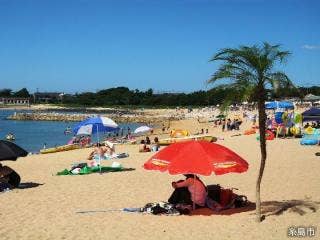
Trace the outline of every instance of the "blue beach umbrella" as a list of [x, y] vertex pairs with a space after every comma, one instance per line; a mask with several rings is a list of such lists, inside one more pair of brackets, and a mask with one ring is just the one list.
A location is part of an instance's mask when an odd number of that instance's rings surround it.
[[118, 124], [115, 123], [112, 119], [105, 117], [97, 116], [99, 117], [95, 117], [89, 118], [81, 122], [75, 126], [73, 130], [74, 134], [78, 135], [83, 134], [87, 134], [89, 135], [99, 133], [103, 133], [115, 131], [119, 129]]
[[[96, 133], [97, 135], [98, 141], [99, 143], [99, 133], [103, 133], [115, 131], [119, 129], [118, 125], [111, 119], [110, 118], [98, 116], [99, 117], [95, 117], [89, 118], [79, 123], [73, 130], [73, 131], [76, 135], [85, 134], [91, 135]], [[101, 159], [99, 155], [99, 160], [100, 174], [101, 172]]]

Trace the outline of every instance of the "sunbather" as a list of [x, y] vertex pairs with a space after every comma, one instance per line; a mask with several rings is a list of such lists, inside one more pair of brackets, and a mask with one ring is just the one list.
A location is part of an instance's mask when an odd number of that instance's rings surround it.
[[115, 146], [112, 142], [108, 141], [105, 141], [105, 144], [106, 152], [109, 156], [113, 156], [111, 155], [115, 154]]
[[155, 136], [154, 141], [155, 142], [151, 145], [150, 149], [153, 151], [158, 151], [160, 147], [159, 141], [157, 136], [156, 138]]
[[105, 153], [109, 151], [110, 151], [109, 147], [103, 146], [99, 143], [97, 143], [95, 148], [94, 149], [89, 155], [87, 159], [88, 161], [88, 166], [96, 166], [100, 163], [96, 161], [98, 161], [105, 158]]
[[150, 148], [148, 147], [147, 146], [145, 142], [145, 140], [141, 140], [139, 148], [139, 152], [150, 152]]

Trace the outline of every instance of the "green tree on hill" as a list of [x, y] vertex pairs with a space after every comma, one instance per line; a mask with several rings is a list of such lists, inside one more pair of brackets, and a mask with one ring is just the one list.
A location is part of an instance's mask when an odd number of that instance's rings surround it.
[[[210, 59], [211, 62], [222, 61], [221, 65], [208, 81], [208, 83], [215, 83], [219, 80], [224, 79], [230, 81], [220, 86], [224, 89], [229, 89], [231, 94], [234, 93], [234, 90], [241, 94], [242, 100], [253, 99], [258, 103], [260, 140], [261, 160], [259, 172], [256, 184], [256, 208], [257, 220], [258, 222], [262, 221], [261, 210], [260, 187], [266, 160], [267, 157], [265, 133], [266, 129], [266, 123], [265, 102], [268, 89], [273, 89], [276, 93], [279, 88], [291, 86], [292, 83], [284, 72], [275, 70], [278, 65], [284, 63], [290, 54], [290, 52], [281, 50], [279, 45], [271, 45], [268, 43], [264, 43], [260, 47], [259, 45], [247, 46], [241, 46], [237, 48], [226, 48], [221, 50]], [[230, 100], [230, 95], [225, 97]]]
[[12, 89], [8, 89], [6, 88], [4, 89], [0, 89], [0, 97], [11, 97], [12, 95]]
[[30, 95], [27, 89], [26, 88], [22, 88], [22, 89], [16, 92], [15, 92], [13, 96], [16, 97], [29, 98], [30, 96]]

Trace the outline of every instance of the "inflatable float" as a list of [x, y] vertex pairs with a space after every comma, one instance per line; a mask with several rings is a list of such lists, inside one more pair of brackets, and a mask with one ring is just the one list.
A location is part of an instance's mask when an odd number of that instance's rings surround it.
[[189, 131], [185, 130], [181, 130], [179, 129], [177, 130], [172, 130], [170, 133], [170, 137], [185, 137], [190, 135]]
[[300, 144], [303, 145], [317, 145], [319, 142], [320, 141], [316, 139], [312, 139], [304, 138], [300, 140]]
[[41, 149], [40, 152], [41, 154], [45, 154], [58, 152], [67, 151], [71, 150], [78, 149], [81, 147], [79, 144], [70, 144], [68, 145], [64, 145], [51, 148]]
[[255, 132], [257, 131], [253, 128], [251, 129], [249, 129], [244, 131], [244, 135], [249, 135], [257, 133]]
[[159, 145], [164, 146], [169, 145], [173, 143], [186, 141], [191, 140], [202, 140], [210, 142], [216, 142], [217, 140], [217, 138], [210, 135], [198, 135], [194, 136], [191, 136], [179, 138], [174, 138], [160, 139], [159, 141]]
[[304, 133], [310, 135], [314, 134], [315, 129], [310, 126], [308, 127], [304, 130]]

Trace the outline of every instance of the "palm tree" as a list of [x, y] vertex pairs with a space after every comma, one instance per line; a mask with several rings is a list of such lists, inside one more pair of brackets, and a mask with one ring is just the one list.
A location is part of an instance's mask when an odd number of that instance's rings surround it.
[[222, 62], [218, 69], [207, 82], [210, 83], [214, 83], [219, 80], [224, 79], [228, 80], [227, 83], [218, 86], [220, 87], [234, 90], [241, 94], [242, 100], [252, 99], [258, 103], [259, 123], [260, 141], [261, 159], [259, 172], [256, 184], [256, 215], [258, 223], [262, 221], [261, 211], [260, 187], [267, 156], [266, 149], [266, 141], [265, 137], [266, 123], [265, 103], [267, 92], [270, 90], [276, 90], [281, 87], [291, 85], [292, 83], [284, 72], [274, 70], [278, 64], [284, 63], [290, 54], [290, 52], [281, 50], [279, 45], [271, 45], [267, 43], [263, 43], [262, 45], [245, 46], [241, 46], [238, 48], [228, 48], [222, 49], [212, 57], [211, 62], [222, 61]]

